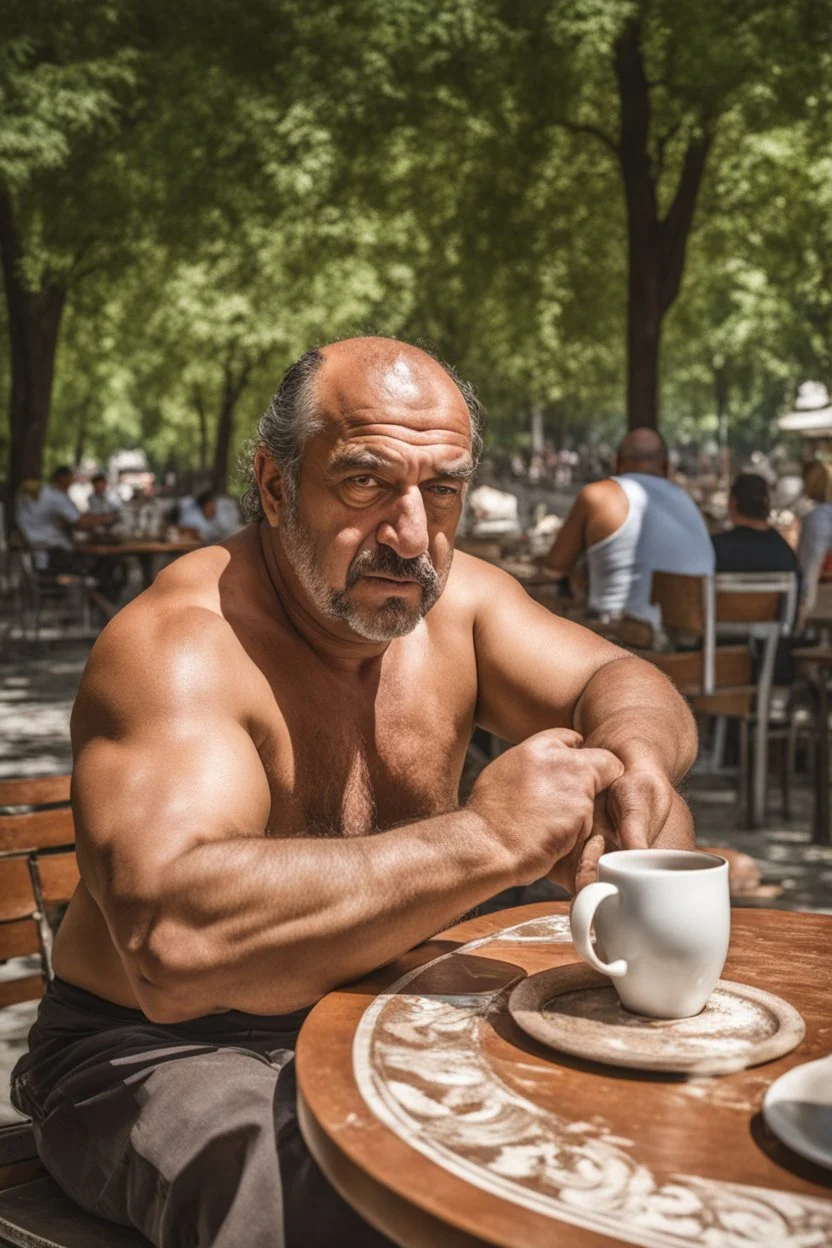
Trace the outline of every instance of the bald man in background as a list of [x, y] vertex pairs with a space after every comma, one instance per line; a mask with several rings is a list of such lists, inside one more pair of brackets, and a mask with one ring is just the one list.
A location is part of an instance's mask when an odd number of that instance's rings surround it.
[[714, 572], [714, 552], [705, 523], [695, 503], [684, 491], [667, 479], [668, 457], [665, 442], [656, 430], [647, 427], [630, 430], [619, 445], [614, 477], [587, 485], [581, 490], [541, 567], [555, 576], [568, 576], [583, 555], [589, 580], [588, 605], [592, 614], [612, 618], [627, 614], [660, 625], [659, 609], [650, 602], [652, 574], [657, 570], [699, 576]]

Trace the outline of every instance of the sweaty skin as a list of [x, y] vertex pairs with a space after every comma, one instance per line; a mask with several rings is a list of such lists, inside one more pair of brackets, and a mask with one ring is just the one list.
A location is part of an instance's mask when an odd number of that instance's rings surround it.
[[[261, 451], [255, 464], [266, 518], [226, 542], [179, 559], [109, 624], [93, 649], [73, 713], [73, 800], [82, 880], [55, 941], [54, 968], [63, 979], [164, 1023], [231, 1009], [278, 1014], [312, 1003], [323, 993], [398, 956], [498, 890], [550, 874], [571, 886], [588, 880], [603, 846], [690, 845], [690, 817], [674, 787], [696, 755], [695, 730], [683, 702], [657, 670], [533, 602], [513, 579], [476, 559], [456, 554], [438, 603], [407, 634], [390, 641], [369, 640], [316, 605], [297, 576], [280, 539], [290, 503], [279, 468]], [[314, 386], [324, 425], [304, 446], [296, 512], [322, 585], [343, 592], [354, 560], [390, 550], [404, 560], [426, 556], [441, 579], [447, 572], [471, 459], [469, 415], [461, 393], [435, 361], [403, 343], [363, 338], [330, 346]], [[373, 621], [385, 604], [417, 618], [422, 589], [414, 580], [369, 575], [348, 589], [354, 619]], [[486, 768], [462, 810], [457, 795], [468, 739], [477, 722], [516, 745]]]

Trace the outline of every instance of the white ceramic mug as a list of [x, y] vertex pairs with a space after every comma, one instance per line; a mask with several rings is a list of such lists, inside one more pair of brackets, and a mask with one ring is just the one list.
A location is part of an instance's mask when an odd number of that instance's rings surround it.
[[655, 849], [610, 852], [599, 858], [599, 880], [585, 887], [574, 899], [571, 916], [572, 939], [578, 953], [589, 965], [611, 977], [622, 1004], [631, 1012], [657, 1018], [684, 1018], [699, 1014], [713, 991], [726, 961], [730, 931], [730, 905], [727, 861], [715, 855], [697, 851]]

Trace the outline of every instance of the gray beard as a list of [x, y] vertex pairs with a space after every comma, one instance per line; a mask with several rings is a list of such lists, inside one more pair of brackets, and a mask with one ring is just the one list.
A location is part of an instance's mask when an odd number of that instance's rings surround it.
[[[350, 567], [345, 588], [335, 591], [324, 581], [317, 564], [314, 538], [300, 520], [295, 491], [290, 488], [286, 493], [278, 534], [286, 559], [302, 588], [318, 611], [327, 619], [345, 624], [356, 634], [366, 640], [377, 642], [391, 641], [412, 632], [436, 602], [444, 589], [452, 561], [452, 551], [441, 573], [437, 573], [427, 554], [405, 561], [387, 547], [361, 552]], [[362, 608], [351, 598], [351, 588], [361, 576], [372, 572], [412, 576], [419, 582], [422, 592], [421, 601], [415, 606], [399, 596], [388, 597], [375, 609]]]

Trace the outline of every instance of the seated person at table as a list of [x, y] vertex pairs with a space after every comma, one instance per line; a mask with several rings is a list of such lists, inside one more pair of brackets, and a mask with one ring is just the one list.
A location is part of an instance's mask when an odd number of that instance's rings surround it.
[[[155, 1244], [336, 1246], [386, 1243], [328, 1186], [297, 1129], [292, 1052], [306, 1010], [324, 994], [396, 959], [498, 891], [549, 875], [572, 888], [591, 878], [603, 846], [692, 845], [691, 819], [675, 787], [696, 756], [696, 730], [682, 700], [658, 670], [536, 604], [510, 575], [452, 549], [465, 491], [481, 447], [482, 410], [471, 388], [433, 357], [394, 339], [352, 339], [309, 352], [289, 370], [261, 422], [245, 504], [250, 525], [225, 544], [194, 552], [170, 567], [106, 629], [93, 650], [73, 713], [73, 803], [82, 880], [56, 938], [55, 974], [14, 1077], [14, 1104], [33, 1117], [39, 1153], [64, 1190], [94, 1213], [137, 1228]], [[457, 798], [466, 749], [476, 723], [515, 744], [482, 771], [465, 806]]]
[[90, 513], [99, 517], [121, 512], [123, 505], [122, 500], [115, 490], [109, 488], [107, 476], [103, 473], [96, 473], [91, 479], [92, 490], [88, 498], [88, 505]]
[[237, 506], [229, 499], [220, 499], [214, 490], [206, 490], [196, 497], [184, 499], [180, 502], [178, 524], [180, 528], [190, 529], [205, 543], [220, 541], [231, 535], [239, 526]]
[[656, 430], [638, 427], [626, 435], [617, 449], [616, 476], [583, 486], [541, 567], [556, 576], [567, 576], [583, 556], [588, 574], [588, 607], [596, 616], [616, 618], [626, 613], [654, 624], [660, 624], [660, 610], [649, 601], [653, 571], [675, 572], [695, 576], [706, 575], [714, 571], [714, 556], [705, 521], [692, 499], [680, 488], [667, 479], [668, 461], [666, 445]]
[[116, 561], [106, 558], [93, 560], [74, 544], [73, 534], [110, 526], [118, 520], [117, 511], [81, 513], [70, 498], [68, 492], [75, 479], [74, 471], [67, 465], [62, 465], [53, 472], [50, 482], [42, 484], [36, 492], [23, 487], [16, 498], [15, 517], [17, 525], [33, 553], [34, 566], [38, 571], [53, 575], [92, 575], [101, 585], [101, 593], [95, 591], [91, 595], [107, 618], [114, 614], [116, 601], [123, 578]]
[[769, 486], [764, 478], [754, 473], [741, 473], [735, 479], [731, 488], [728, 505], [729, 517], [733, 527], [712, 537], [717, 572], [797, 572], [798, 565], [795, 553], [783, 537], [770, 523], [770, 505]]

